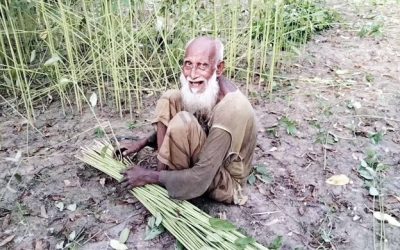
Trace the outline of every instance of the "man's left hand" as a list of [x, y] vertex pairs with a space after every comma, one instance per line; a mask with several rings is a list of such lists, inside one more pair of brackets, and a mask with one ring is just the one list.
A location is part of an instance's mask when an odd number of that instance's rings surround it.
[[147, 184], [153, 184], [158, 183], [158, 173], [155, 171], [145, 169], [138, 166], [133, 165], [123, 174], [124, 176], [121, 183], [122, 187], [130, 189], [130, 188], [143, 186]]

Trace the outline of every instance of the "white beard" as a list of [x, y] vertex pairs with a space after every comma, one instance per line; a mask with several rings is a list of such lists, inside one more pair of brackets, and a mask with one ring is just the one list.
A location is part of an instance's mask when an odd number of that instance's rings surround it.
[[209, 116], [212, 110], [217, 102], [219, 91], [219, 85], [217, 81], [216, 70], [211, 78], [205, 83], [206, 87], [203, 93], [193, 93], [190, 88], [190, 84], [183, 74], [181, 74], [180, 79], [182, 86], [181, 91], [184, 109], [190, 113], [195, 114], [196, 112], [205, 115]]

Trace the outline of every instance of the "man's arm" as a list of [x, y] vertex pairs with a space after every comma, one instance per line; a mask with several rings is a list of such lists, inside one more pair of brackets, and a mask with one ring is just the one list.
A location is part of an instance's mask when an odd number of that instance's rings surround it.
[[166, 187], [169, 193], [170, 197], [178, 199], [191, 199], [199, 196], [206, 192], [218, 170], [222, 165], [225, 158], [230, 148], [231, 142], [231, 137], [229, 133], [219, 128], [212, 128], [199, 157], [199, 161], [191, 168], [182, 170], [168, 171], [163, 171], [159, 172], [135, 167], [126, 172], [122, 187], [131, 187], [142, 186], [148, 184], [160, 184]]

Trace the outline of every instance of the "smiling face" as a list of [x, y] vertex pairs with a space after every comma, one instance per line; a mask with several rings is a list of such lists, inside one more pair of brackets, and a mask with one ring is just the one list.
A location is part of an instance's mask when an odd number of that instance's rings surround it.
[[185, 110], [193, 114], [200, 113], [203, 115], [208, 115], [211, 111], [217, 102], [219, 91], [219, 85], [217, 80], [217, 76], [221, 75], [223, 67], [217, 67], [217, 62], [216, 58], [217, 52], [217, 48], [215, 40], [207, 37], [202, 37], [194, 40], [190, 43], [186, 50], [182, 71], [180, 79], [182, 86], [181, 91]]
[[194, 41], [190, 44], [186, 50], [185, 56], [182, 69], [182, 72], [184, 76], [189, 83], [190, 90], [194, 93], [203, 93], [208, 86], [208, 82], [216, 71], [217, 67], [216, 56], [216, 46], [214, 40], [207, 38], [199, 38]]

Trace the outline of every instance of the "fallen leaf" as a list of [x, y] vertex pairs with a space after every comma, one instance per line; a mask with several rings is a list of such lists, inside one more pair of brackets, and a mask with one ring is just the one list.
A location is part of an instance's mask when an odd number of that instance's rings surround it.
[[31, 53], [30, 59], [30, 63], [31, 63], [35, 60], [36, 56], [36, 50], [32, 50]]
[[44, 66], [49, 66], [54, 64], [61, 60], [61, 58], [57, 55], [53, 55], [52, 57], [47, 60], [44, 64]]
[[326, 183], [331, 185], [335, 185], [339, 186], [348, 184], [350, 181], [350, 180], [346, 175], [342, 174], [338, 175], [336, 175], [332, 176], [326, 180]]
[[64, 241], [60, 241], [62, 242], [57, 243], [55, 247], [57, 249], [63, 249], [64, 247]]
[[62, 202], [55, 202], [55, 206], [60, 210], [58, 211], [63, 211], [64, 209], [64, 203]]
[[106, 178], [100, 178], [99, 182], [103, 188], [105, 185]]
[[73, 231], [69, 234], [68, 238], [71, 242], [72, 241], [74, 240], [76, 236], [76, 232], [74, 231]]
[[273, 152], [277, 150], [277, 147], [273, 147], [268, 151]]
[[46, 209], [44, 205], [42, 205], [41, 208], [41, 216], [42, 218], [46, 218], [47, 220], [48, 217]]
[[338, 75], [341, 75], [349, 73], [349, 71], [347, 70], [337, 70], [334, 72]]
[[66, 84], [72, 82], [70, 79], [63, 77], [61, 79], [60, 77], [59, 83], [62, 84]]
[[121, 243], [125, 243], [129, 237], [130, 229], [128, 228], [126, 228], [122, 230], [120, 234], [119, 241]]
[[14, 239], [15, 235], [11, 235], [6, 238], [0, 243], [0, 247], [4, 246], [10, 242]]
[[400, 222], [398, 221], [393, 217], [385, 213], [379, 212], [380, 211], [375, 211], [373, 214], [373, 215], [377, 220], [382, 221], [387, 221], [388, 223], [389, 224], [398, 227], [400, 227]]
[[19, 149], [14, 157], [6, 157], [5, 160], [8, 161], [18, 163], [20, 161], [22, 154], [22, 153]]
[[98, 100], [97, 95], [97, 94], [93, 92], [90, 98], [90, 102], [92, 107], [95, 107], [97, 103], [97, 98]]
[[369, 189], [369, 194], [372, 196], [378, 196], [379, 195], [379, 191], [374, 187], [372, 185]]
[[67, 209], [71, 211], [75, 211], [77, 207], [78, 206], [74, 203], [75, 204], [71, 204], [66, 207]]

